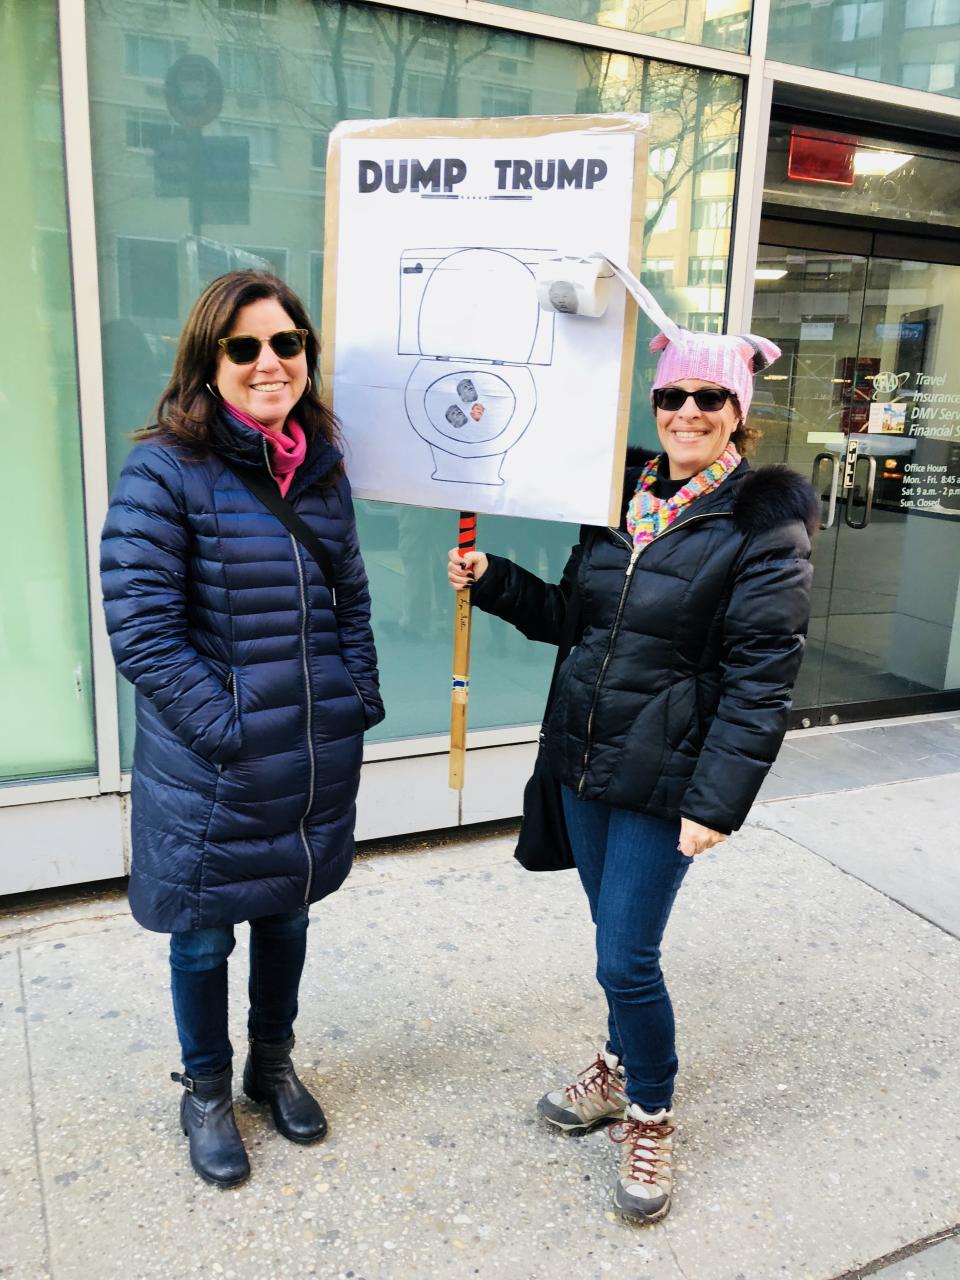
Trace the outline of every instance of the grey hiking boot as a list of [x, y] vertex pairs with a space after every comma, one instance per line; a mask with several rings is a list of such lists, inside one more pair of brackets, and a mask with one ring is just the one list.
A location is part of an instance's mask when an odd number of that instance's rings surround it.
[[566, 1132], [584, 1133], [608, 1119], [622, 1116], [626, 1102], [624, 1070], [617, 1055], [602, 1051], [592, 1063], [580, 1073], [577, 1081], [561, 1090], [549, 1092], [542, 1097], [537, 1106], [538, 1114], [549, 1123]]
[[669, 1212], [672, 1190], [673, 1126], [673, 1110], [662, 1109], [654, 1113], [646, 1113], [634, 1102], [626, 1107], [624, 1119], [609, 1130], [609, 1137], [621, 1145], [619, 1176], [613, 1191], [615, 1205], [625, 1217], [637, 1222], [656, 1222]]

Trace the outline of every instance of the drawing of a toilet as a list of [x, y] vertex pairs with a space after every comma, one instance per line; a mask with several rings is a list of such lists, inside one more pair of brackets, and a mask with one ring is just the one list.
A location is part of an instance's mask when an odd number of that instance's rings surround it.
[[401, 258], [399, 354], [420, 356], [405, 386], [404, 405], [411, 426], [430, 447], [434, 463], [433, 480], [501, 486], [503, 458], [529, 427], [537, 405], [537, 389], [530, 365], [550, 365], [553, 354], [553, 316], [543, 312], [538, 304], [533, 268], [552, 251], [482, 247], [407, 250]]

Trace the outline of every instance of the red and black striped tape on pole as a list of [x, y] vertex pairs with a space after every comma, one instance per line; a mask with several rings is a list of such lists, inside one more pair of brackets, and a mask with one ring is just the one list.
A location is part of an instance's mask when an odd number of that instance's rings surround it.
[[458, 548], [461, 554], [476, 549], [477, 517], [475, 513], [461, 512], [459, 519], [459, 531]]
[[[449, 784], [452, 789], [462, 790], [464, 783], [470, 651], [471, 613], [470, 588], [458, 590], [456, 598], [451, 713], [451, 738]], [[459, 520], [458, 549], [461, 556], [476, 548], [477, 518], [475, 513], [461, 512]]]

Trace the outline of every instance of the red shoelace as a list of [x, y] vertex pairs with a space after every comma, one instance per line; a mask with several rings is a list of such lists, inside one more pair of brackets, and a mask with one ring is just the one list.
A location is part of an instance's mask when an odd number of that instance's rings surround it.
[[574, 1101], [598, 1089], [605, 1100], [609, 1098], [610, 1082], [613, 1074], [607, 1064], [602, 1054], [598, 1054], [597, 1059], [578, 1075], [584, 1078], [565, 1088], [565, 1093], [570, 1101]]
[[[674, 1126], [666, 1122], [654, 1123], [642, 1121], [629, 1117], [608, 1129], [609, 1138], [616, 1143], [630, 1142], [632, 1146], [629, 1159], [628, 1174], [631, 1180], [657, 1186], [657, 1172], [661, 1166], [669, 1168], [669, 1161], [662, 1158], [659, 1153], [658, 1142], [674, 1133]], [[653, 1146], [646, 1146], [645, 1142], [651, 1142]]]

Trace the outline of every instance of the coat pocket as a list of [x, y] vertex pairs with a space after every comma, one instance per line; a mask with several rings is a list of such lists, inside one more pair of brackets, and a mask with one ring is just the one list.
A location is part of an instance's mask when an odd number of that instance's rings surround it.
[[368, 728], [374, 719], [363, 699], [355, 680], [346, 665], [343, 665], [352, 686], [357, 701], [357, 705], [362, 719], [362, 726], [364, 729]]
[[[241, 711], [241, 702], [238, 673], [232, 668], [227, 672], [226, 683], [226, 688], [233, 701], [235, 715], [241, 730], [241, 752], [243, 727]], [[217, 765], [219, 775], [223, 773], [224, 762]]]

